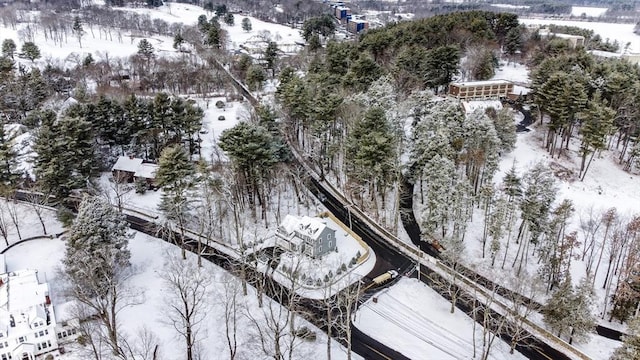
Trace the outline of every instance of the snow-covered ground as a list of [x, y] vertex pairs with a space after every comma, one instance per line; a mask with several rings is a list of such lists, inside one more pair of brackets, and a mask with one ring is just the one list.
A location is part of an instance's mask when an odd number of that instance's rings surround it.
[[586, 29], [593, 30], [595, 34], [599, 34], [603, 40], [609, 39], [611, 41], [617, 40], [620, 44], [622, 48], [628, 43], [630, 43], [630, 51], [635, 52], [640, 52], [640, 35], [635, 34], [633, 31], [635, 24], [611, 23], [578, 21], [547, 19], [541, 19], [519, 18], [520, 22], [526, 25], [546, 25], [553, 24], [565, 26], [573, 26]]
[[[119, 314], [123, 332], [133, 338], [143, 325], [152, 331], [157, 337], [162, 359], [179, 359], [184, 355], [183, 343], [175, 331], [166, 321], [166, 299], [170, 291], [159, 276], [163, 269], [166, 257], [180, 257], [180, 251], [178, 247], [141, 233], [136, 232], [129, 245], [132, 254], [131, 261], [137, 272], [131, 283], [133, 287], [143, 292], [145, 301], [141, 304], [126, 308]], [[64, 253], [64, 241], [60, 239], [44, 239], [19, 244], [6, 252], [7, 271], [23, 269], [38, 269], [41, 279], [46, 278], [52, 290], [52, 299], [54, 306], [67, 301], [61, 296], [57, 270]], [[200, 333], [202, 356], [206, 359], [224, 358], [228, 352], [226, 345], [225, 328], [221, 323], [223, 315], [222, 301], [224, 284], [230, 281], [227, 272], [207, 262], [203, 262], [208, 272], [215, 278], [209, 289], [211, 301], [206, 304], [207, 314]], [[239, 294], [238, 315], [238, 356], [246, 358], [261, 358], [259, 343], [254, 326], [245, 313], [259, 318], [263, 310], [258, 307], [256, 292], [251, 288], [246, 298]], [[295, 359], [308, 358], [309, 354], [326, 353], [326, 334], [299, 318], [296, 326], [307, 326], [313, 328], [318, 338], [314, 341], [300, 341]], [[334, 341], [332, 355], [337, 359], [346, 359], [345, 349]], [[73, 350], [59, 359], [84, 359], [79, 349]], [[195, 262], [195, 255], [189, 254], [187, 261]], [[267, 300], [265, 307], [269, 306], [271, 300]], [[355, 359], [360, 359], [356, 354]]]
[[584, 16], [589, 17], [599, 17], [603, 15], [607, 12], [608, 8], [598, 7], [588, 7], [576, 6], [572, 6], [571, 15], [573, 16], [580, 17], [584, 15]]
[[[118, 57], [127, 57], [138, 52], [137, 44], [143, 37], [130, 32], [115, 30], [108, 39], [97, 27], [90, 31], [87, 26], [81, 47], [76, 37], [70, 35], [62, 45], [46, 38], [42, 29], [32, 24], [28, 27], [34, 32], [33, 40], [40, 50], [42, 57], [34, 62], [41, 66], [47, 63], [62, 64], [68, 67], [76, 66], [90, 52], [95, 60]], [[223, 22], [222, 26], [228, 33], [229, 49], [237, 49], [241, 45], [251, 46], [255, 41], [271, 40], [276, 42], [283, 50], [294, 49], [296, 42], [302, 42], [300, 30], [277, 24], [265, 22], [249, 16], [252, 26], [252, 30], [248, 32], [242, 31], [241, 22], [245, 16], [236, 15], [234, 26], [227, 26]], [[147, 15], [152, 19], [161, 19], [169, 23], [182, 23], [188, 25], [195, 25], [199, 16], [203, 15], [212, 16], [199, 6], [179, 3], [167, 3], [159, 8], [115, 8], [117, 9]], [[23, 22], [18, 24], [16, 29], [3, 26], [0, 22], [0, 41], [7, 39], [13, 39], [16, 43], [19, 51], [24, 42], [29, 40], [19, 34], [24, 33], [30, 23]], [[150, 41], [159, 56], [171, 56], [176, 53], [172, 37], [153, 35], [146, 38]], [[33, 22], [37, 23], [38, 12], [29, 13]], [[30, 60], [19, 60], [30, 67]]]
[[498, 68], [496, 70], [493, 79], [502, 79], [511, 81], [519, 83], [529, 83], [529, 71], [525, 65], [515, 62], [511, 62], [501, 61]]
[[32, 205], [28, 203], [9, 201], [0, 198], [0, 221], [3, 223], [6, 230], [6, 236], [0, 237], [0, 251], [5, 250], [7, 246], [15, 243], [23, 239], [41, 236], [50, 236], [61, 233], [63, 229], [62, 225], [55, 219], [55, 212], [51, 209], [42, 209], [42, 216], [45, 230]]
[[[472, 359], [474, 351], [473, 335], [474, 329], [473, 320], [458, 310], [450, 315], [450, 303], [444, 300], [439, 294], [416, 279], [402, 278], [397, 283], [375, 295], [376, 301], [372, 298], [363, 304], [356, 313], [354, 324], [361, 331], [412, 359], [432, 359], [445, 360]], [[500, 360], [526, 359], [519, 353], [509, 354], [509, 345], [497, 338], [490, 353], [489, 359]], [[475, 328], [476, 340], [475, 347], [479, 358], [482, 351], [482, 329], [478, 324]]]
[[[617, 165], [609, 152], [605, 152], [603, 157], [594, 159], [583, 183], [577, 180], [567, 181], [556, 179], [559, 189], [556, 204], [563, 199], [571, 199], [575, 208], [575, 213], [569, 224], [567, 232], [578, 231], [579, 237], [583, 235], [580, 230], [580, 217], [584, 217], [592, 209], [598, 214], [611, 207], [616, 207], [622, 215], [630, 215], [640, 211], [640, 194], [636, 191], [640, 185], [640, 179], [621, 170]], [[499, 183], [513, 164], [520, 175], [539, 161], [546, 163], [559, 162], [575, 175], [580, 165], [576, 153], [569, 159], [564, 157], [560, 161], [550, 158], [542, 147], [542, 129], [535, 126], [531, 132], [519, 134], [515, 150], [502, 158], [499, 172], [494, 179]], [[466, 244], [466, 259], [483, 274], [508, 286], [506, 273], [513, 272], [512, 263], [518, 246], [512, 246], [507, 256], [505, 270], [500, 270], [500, 264], [505, 252], [500, 250], [496, 267], [491, 267], [488, 259], [482, 259], [482, 231], [481, 219], [482, 215], [478, 213], [474, 222], [469, 226]], [[594, 359], [607, 359], [618, 343], [593, 334], [590, 341], [577, 347], [584, 351]], [[586, 275], [586, 263], [574, 259], [571, 270], [572, 278], [576, 283]], [[599, 314], [604, 300], [604, 291], [599, 285], [595, 289], [597, 298], [594, 313]], [[538, 262], [531, 257], [525, 267], [528, 274], [537, 274]], [[595, 284], [603, 284], [605, 271], [600, 270]], [[574, 140], [572, 147], [575, 152], [577, 145]], [[605, 321], [603, 324], [609, 326], [616, 325]], [[593, 346], [594, 342], [604, 346]], [[545, 295], [539, 294], [541, 301]], [[580, 252], [581, 248], [574, 252]]]

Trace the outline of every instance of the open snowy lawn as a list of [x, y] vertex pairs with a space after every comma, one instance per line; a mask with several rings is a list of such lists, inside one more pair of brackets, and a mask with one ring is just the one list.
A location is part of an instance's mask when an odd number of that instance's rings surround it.
[[[32, 205], [28, 203], [8, 201], [4, 199], [0, 199], [0, 218], [6, 229], [6, 239], [3, 235], [0, 240], [0, 251], [5, 249], [8, 244], [17, 243], [20, 239], [18, 232], [22, 239], [45, 235], [42, 225]], [[63, 231], [62, 224], [56, 220], [54, 209], [42, 208], [42, 215], [47, 235], [57, 234]], [[17, 225], [13, 222], [12, 217], [15, 217]]]
[[[370, 299], [360, 307], [355, 316], [355, 326], [368, 335], [412, 359], [429, 359], [448, 360], [471, 359], [473, 354], [473, 320], [458, 310], [454, 314], [450, 314], [450, 303], [417, 279], [402, 278], [398, 283], [384, 290], [376, 295], [377, 303]], [[520, 353], [508, 354], [509, 346], [501, 340], [496, 339], [488, 358], [497, 360], [508, 359], [525, 359]], [[479, 324], [476, 328], [476, 349], [479, 358], [482, 349], [482, 330]]]
[[[303, 42], [300, 30], [278, 24], [266, 22], [250, 16], [246, 16], [242, 14], [234, 14], [234, 26], [229, 26], [225, 24], [220, 20], [222, 27], [227, 31], [229, 44], [231, 49], [238, 49], [240, 45], [250, 43], [267, 39], [275, 42], [282, 47], [287, 47], [298, 42]], [[125, 11], [135, 12], [142, 15], [148, 15], [153, 19], [161, 19], [170, 23], [180, 22], [189, 25], [196, 25], [199, 15], [206, 15], [209, 19], [214, 15], [209, 13], [202, 8], [198, 6], [180, 3], [168, 3], [155, 9], [141, 8], [116, 8]], [[247, 32], [242, 29], [241, 22], [246, 17], [250, 19], [252, 27], [251, 31]]]
[[595, 34], [599, 34], [603, 40], [609, 39], [611, 41], [618, 40], [622, 49], [628, 42], [631, 44], [630, 50], [633, 52], [640, 52], [640, 36], [633, 33], [634, 24], [613, 23], [593, 22], [547, 19], [539, 19], [519, 18], [520, 22], [526, 25], [544, 25], [553, 24], [565, 26], [573, 26], [586, 29], [593, 30]]
[[[112, 36], [108, 38], [95, 26], [92, 32], [89, 27], [85, 25], [85, 34], [80, 45], [76, 37], [71, 35], [67, 37], [64, 43], [55, 43], [50, 39], [46, 39], [42, 29], [27, 23], [19, 23], [16, 29], [5, 27], [0, 24], [0, 41], [7, 39], [13, 39], [16, 43], [19, 51], [24, 42], [29, 40], [20, 37], [20, 33], [29, 26], [34, 32], [33, 40], [40, 49], [42, 57], [34, 63], [42, 66], [49, 62], [56, 64], [60, 63], [67, 67], [73, 67], [79, 64], [86, 55], [91, 53], [96, 60], [118, 57], [127, 57], [138, 52], [137, 44], [143, 38], [128, 31], [112, 30]], [[238, 49], [240, 45], [251, 44], [257, 41], [261, 42], [268, 40], [274, 41], [285, 51], [294, 50], [296, 42], [302, 42], [300, 30], [277, 24], [265, 22], [251, 17], [252, 30], [248, 32], [242, 31], [241, 22], [244, 16], [236, 15], [234, 26], [221, 25], [228, 31], [229, 48]], [[177, 3], [168, 3], [160, 7], [152, 9], [144, 8], [117, 8], [117, 9], [150, 16], [153, 19], [158, 18], [170, 23], [183, 23], [189, 25], [197, 24], [197, 18], [202, 14], [212, 17], [203, 8], [192, 5]], [[177, 54], [173, 46], [173, 38], [165, 36], [154, 35], [146, 37], [154, 47], [158, 56], [172, 56]], [[37, 23], [38, 12], [31, 12], [32, 22]], [[28, 60], [18, 59], [22, 63], [28, 66], [32, 63]]]
[[498, 68], [496, 70], [493, 79], [498, 79], [507, 80], [520, 83], [529, 83], [529, 71], [525, 65], [513, 62], [509, 62], [501, 61]]
[[252, 26], [252, 30], [247, 32], [242, 29], [241, 22], [245, 16], [240, 15], [236, 15], [234, 25], [230, 26], [223, 23], [223, 29], [227, 30], [229, 38], [230, 48], [237, 50], [241, 43], [250, 47], [252, 43], [268, 40], [276, 42], [282, 50], [286, 51], [289, 47], [294, 48], [296, 43], [305, 43], [299, 29], [289, 27], [283, 25], [265, 22], [249, 16]]
[[579, 17], [583, 15], [583, 14], [588, 17], [599, 17], [603, 15], [607, 12], [608, 8], [600, 7], [588, 7], [576, 6], [572, 6], [571, 13], [572, 16], [576, 16]]
[[[180, 252], [179, 248], [157, 239], [135, 231], [135, 236], [130, 240], [131, 260], [137, 271], [132, 281], [132, 285], [144, 293], [144, 303], [127, 308], [120, 313], [121, 329], [130, 336], [134, 336], [143, 325], [154, 332], [159, 341], [161, 353], [160, 359], [180, 359], [183, 354], [183, 345], [181, 339], [170, 325], [166, 323], [167, 306], [165, 302], [169, 291], [159, 276], [165, 265], [164, 258], [169, 257], [179, 257]], [[6, 255], [8, 271], [27, 268], [38, 269], [41, 278], [50, 282], [54, 306], [65, 301], [56, 290], [60, 288], [57, 283], [56, 270], [64, 253], [64, 241], [60, 239], [48, 239], [27, 242], [10, 249]], [[228, 352], [224, 335], [222, 297], [221, 292], [227, 273], [223, 270], [205, 261], [204, 265], [215, 280], [210, 288], [212, 292], [207, 305], [207, 315], [200, 334], [204, 359], [217, 359], [226, 358]], [[242, 358], [265, 358], [257, 349], [259, 342], [252, 325], [243, 314], [248, 312], [258, 317], [263, 311], [257, 307], [257, 298], [254, 290], [250, 288], [249, 296], [239, 296], [239, 315], [238, 348]], [[326, 337], [321, 330], [313, 328], [317, 335], [317, 340], [312, 342], [302, 342], [294, 359], [305, 359], [314, 358], [313, 354], [326, 353]], [[336, 359], [346, 359], [346, 354], [339, 344], [334, 342], [332, 356]], [[64, 359], [79, 359], [77, 350], [59, 358]], [[311, 326], [300, 318], [296, 324]], [[187, 261], [195, 261], [195, 255], [189, 254]]]
[[[96, 28], [93, 36], [87, 28], [85, 35], [82, 39], [82, 48], [75, 36], [69, 36], [66, 42], [61, 45], [45, 38], [43, 30], [31, 25], [31, 28], [35, 30], [34, 41], [41, 51], [41, 58], [34, 62], [38, 65], [43, 65], [47, 63], [60, 64], [68, 68], [78, 66], [90, 52], [95, 60], [102, 60], [106, 58], [125, 57], [135, 54], [138, 50], [138, 43], [143, 37], [133, 36], [128, 32], [114, 31], [112, 39], [99, 36], [100, 31]], [[155, 35], [146, 37], [154, 47], [156, 54], [167, 56], [176, 53], [173, 47], [173, 38]], [[19, 31], [26, 28], [29, 24], [20, 22], [15, 29], [4, 27], [0, 24], [0, 40], [13, 39], [16, 43], [19, 52], [23, 43], [29, 40], [19, 37]], [[21, 64], [28, 66], [32, 65], [29, 60], [16, 58]]]
[[[199, 136], [202, 140], [201, 147], [201, 153], [207, 161], [216, 160], [227, 161], [226, 155], [221, 151], [219, 151], [215, 145], [223, 131], [232, 128], [241, 121], [248, 121], [250, 118], [250, 112], [249, 105], [244, 102], [227, 102], [225, 98], [221, 97], [213, 97], [215, 98], [196, 99], [197, 105], [204, 110], [204, 116], [202, 122], [202, 129]], [[223, 101], [226, 105], [222, 108], [217, 108], [215, 105], [217, 101]]]

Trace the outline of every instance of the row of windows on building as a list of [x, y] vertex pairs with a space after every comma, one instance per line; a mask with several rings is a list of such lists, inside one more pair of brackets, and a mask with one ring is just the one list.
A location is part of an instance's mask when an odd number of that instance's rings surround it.
[[[37, 346], [38, 351], [39, 351], [52, 347], [51, 341], [45, 341], [47, 342], [38, 343]], [[9, 353], [4, 353], [0, 354], [0, 360], [8, 360], [12, 359], [12, 355], [10, 351]], [[4, 347], [6, 347], [8, 342], [4, 342]]]
[[77, 334], [77, 330], [74, 328], [71, 329], [62, 331], [62, 332], [57, 333], [57, 335], [58, 339], [62, 339], [67, 337], [70, 336]]
[[37, 348], [39, 351], [42, 350], [46, 349], [52, 346], [50, 341], [46, 341], [46, 342], [39, 343], [37, 344]]

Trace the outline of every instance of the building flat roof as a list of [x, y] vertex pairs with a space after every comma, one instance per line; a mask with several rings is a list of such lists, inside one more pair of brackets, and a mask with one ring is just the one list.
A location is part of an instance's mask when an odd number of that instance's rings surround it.
[[511, 84], [511, 82], [507, 80], [497, 79], [495, 80], [477, 81], [459, 82], [455, 83], [451, 83], [451, 85], [458, 86], [477, 86], [494, 85]]

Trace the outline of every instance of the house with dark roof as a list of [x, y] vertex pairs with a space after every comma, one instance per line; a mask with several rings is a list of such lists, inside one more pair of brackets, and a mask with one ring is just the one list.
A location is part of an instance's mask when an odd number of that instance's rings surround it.
[[276, 232], [276, 236], [278, 240], [278, 244], [283, 248], [290, 251], [300, 252], [312, 258], [318, 258], [325, 254], [336, 250], [336, 230], [328, 226], [326, 219], [320, 218], [313, 218], [306, 216], [300, 217], [292, 215], [287, 215], [279, 226]]

